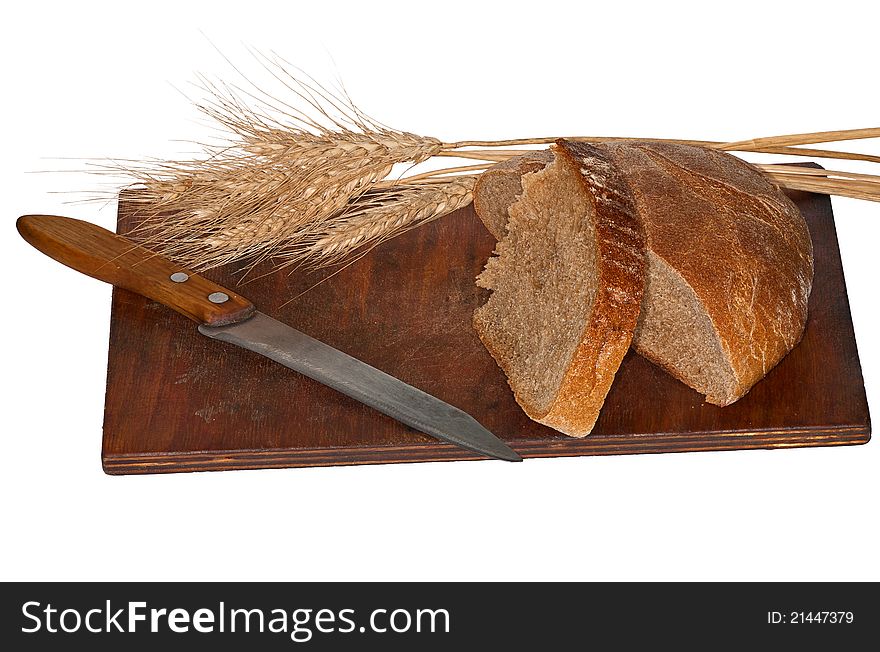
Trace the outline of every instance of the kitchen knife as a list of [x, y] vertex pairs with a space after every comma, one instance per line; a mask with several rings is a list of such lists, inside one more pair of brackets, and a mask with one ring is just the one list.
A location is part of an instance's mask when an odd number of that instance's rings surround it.
[[256, 310], [251, 302], [237, 294], [173, 263], [169, 260], [99, 226], [71, 218], [45, 215], [28, 215], [18, 218], [17, 229], [24, 239], [43, 253], [80, 272], [159, 302], [198, 323], [199, 332], [211, 338], [231, 343], [263, 355], [347, 395], [417, 430], [484, 455], [510, 461], [522, 461], [520, 456], [468, 414], [434, 397]]

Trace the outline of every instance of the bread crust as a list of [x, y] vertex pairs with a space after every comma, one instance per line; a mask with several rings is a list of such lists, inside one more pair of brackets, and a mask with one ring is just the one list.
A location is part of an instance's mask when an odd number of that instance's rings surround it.
[[[553, 150], [564, 164], [576, 169], [587, 195], [593, 203], [597, 253], [597, 293], [583, 334], [563, 377], [558, 393], [548, 409], [540, 412], [517, 396], [515, 384], [510, 384], [519, 403], [532, 419], [575, 437], [585, 437], [593, 428], [617, 370], [629, 348], [636, 325], [644, 289], [645, 271], [645, 238], [631, 192], [621, 173], [604, 152], [588, 144], [559, 140]], [[502, 368], [506, 368], [506, 354], [495, 346], [482, 324], [486, 316], [482, 308], [475, 312], [474, 323], [481, 340]]]
[[[736, 380], [735, 387], [723, 395], [705, 397], [711, 404], [726, 405], [738, 400], [801, 340], [807, 317], [807, 305], [813, 278], [812, 244], [806, 223], [795, 205], [755, 167], [727, 153], [705, 148], [652, 141], [630, 141], [595, 145], [624, 171], [645, 230], [647, 248], [677, 271], [692, 288], [711, 321]], [[478, 215], [493, 214], [486, 206], [508, 200], [500, 190], [509, 189], [511, 184], [492, 177], [474, 192]], [[528, 161], [510, 161], [495, 174], [512, 176], [519, 168], [541, 166], [542, 159], [529, 154]], [[637, 331], [633, 346], [637, 351], [687, 383], [682, 374], [641, 345]], [[644, 299], [652, 300], [648, 290]]]
[[[646, 231], [649, 249], [678, 271], [698, 297], [708, 315], [738, 382], [727, 395], [706, 397], [708, 402], [723, 406], [740, 399], [800, 341], [804, 330], [813, 275], [812, 243], [806, 223], [794, 203], [753, 166], [730, 154], [705, 148], [658, 142], [624, 142], [604, 146], [627, 173]], [[635, 349], [646, 354], [636, 337]]]

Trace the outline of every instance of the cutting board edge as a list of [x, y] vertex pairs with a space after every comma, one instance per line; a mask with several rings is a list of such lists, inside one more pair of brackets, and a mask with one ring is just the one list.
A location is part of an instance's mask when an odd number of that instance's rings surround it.
[[[370, 465], [376, 464], [460, 461], [487, 461], [482, 457], [452, 446], [432, 446], [345, 448], [346, 458], [341, 458], [338, 451], [317, 450], [255, 450], [211, 451], [184, 453], [151, 453], [110, 455], [102, 453], [102, 468], [109, 475], [154, 474], [185, 472]], [[584, 439], [560, 440], [549, 445], [542, 440], [519, 442], [512, 447], [526, 458], [705, 452], [864, 445], [871, 440], [871, 428], [868, 422], [863, 426], [849, 426], [829, 429], [762, 433], [741, 432], [720, 434], [708, 440], [703, 434], [659, 438], [655, 435], [648, 441], [623, 445], [604, 438], [601, 443]], [[387, 456], [392, 449], [399, 456], [390, 460]]]

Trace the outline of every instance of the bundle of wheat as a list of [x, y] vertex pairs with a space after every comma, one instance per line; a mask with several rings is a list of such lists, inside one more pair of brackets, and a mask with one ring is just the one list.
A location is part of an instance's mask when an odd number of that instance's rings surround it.
[[[390, 128], [364, 115], [344, 93], [332, 93], [279, 59], [264, 58], [263, 64], [293, 97], [289, 103], [264, 93], [202, 81], [210, 99], [196, 106], [225, 129], [228, 136], [221, 146], [204, 146], [204, 156], [193, 160], [119, 166], [142, 188], [130, 196], [137, 202], [139, 226], [132, 235], [151, 248], [191, 268], [204, 269], [238, 261], [244, 270], [269, 259], [277, 268], [295, 265], [322, 266], [336, 264], [407, 230], [436, 219], [470, 203], [476, 176], [493, 164], [529, 151], [513, 147], [550, 144], [558, 137], [447, 142]], [[818, 143], [880, 137], [880, 128], [776, 136], [735, 142], [688, 140], [671, 141], [729, 151], [880, 162], [880, 156], [802, 147]], [[880, 201], [880, 176], [784, 165], [760, 165], [760, 169], [776, 184], [785, 188]], [[400, 163], [417, 164], [436, 157], [454, 157], [481, 162], [391, 178], [392, 167]], [[626, 140], [620, 137], [577, 137], [566, 139], [590, 142]]]

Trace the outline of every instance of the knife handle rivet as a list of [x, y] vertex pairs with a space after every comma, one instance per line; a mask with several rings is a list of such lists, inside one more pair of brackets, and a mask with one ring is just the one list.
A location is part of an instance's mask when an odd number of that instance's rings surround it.
[[176, 283], [181, 283], [186, 282], [189, 278], [188, 274], [181, 272], [177, 272], [170, 275], [170, 280]]
[[229, 296], [225, 293], [221, 292], [215, 292], [208, 295], [208, 300], [216, 304], [220, 304], [225, 302], [229, 300]]

